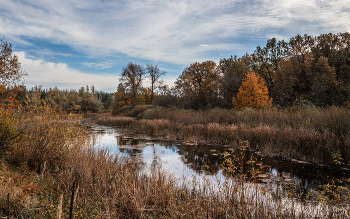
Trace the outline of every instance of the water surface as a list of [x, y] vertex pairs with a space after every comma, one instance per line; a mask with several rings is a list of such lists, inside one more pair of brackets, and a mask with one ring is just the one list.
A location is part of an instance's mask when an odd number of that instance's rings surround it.
[[[134, 158], [143, 165], [146, 171], [159, 165], [167, 172], [174, 175], [181, 183], [193, 184], [201, 182], [205, 176], [213, 185], [222, 183], [225, 179], [225, 175], [222, 168], [223, 158], [222, 154], [226, 152], [233, 153], [233, 149], [224, 147], [200, 145], [187, 145], [182, 142], [160, 139], [154, 139], [149, 136], [140, 134], [134, 135], [127, 133], [125, 129], [121, 129], [104, 126], [94, 126], [91, 130], [91, 134], [92, 142], [95, 148], [108, 148], [112, 153], [116, 153], [119, 156], [125, 156]], [[317, 195], [320, 191], [321, 186], [330, 182], [336, 182], [350, 177], [350, 171], [331, 169], [325, 166], [315, 165], [305, 162], [299, 162], [278, 158], [263, 157], [254, 153], [244, 152], [244, 163], [243, 171], [249, 172], [249, 160], [253, 160], [256, 168], [260, 170], [253, 178], [247, 173], [247, 184], [250, 179], [259, 184], [268, 186], [271, 190], [279, 186], [287, 187], [286, 185], [293, 184], [297, 192], [301, 198], [307, 193]], [[235, 151], [236, 158], [243, 153]]]

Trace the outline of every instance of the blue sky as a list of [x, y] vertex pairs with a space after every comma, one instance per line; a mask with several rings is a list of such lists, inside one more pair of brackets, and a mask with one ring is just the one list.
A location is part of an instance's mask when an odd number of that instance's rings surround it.
[[46, 88], [57, 86], [61, 89], [78, 89], [83, 86], [95, 85], [98, 90], [114, 92], [119, 82], [119, 76], [123, 68], [130, 62], [142, 64], [156, 64], [168, 74], [164, 78], [166, 84], [171, 85], [187, 66], [194, 62], [212, 60], [218, 63], [221, 58], [227, 58], [233, 55], [241, 56], [247, 52], [252, 53], [258, 45], [265, 46], [267, 39], [274, 37], [287, 40], [297, 34], [307, 34], [315, 36], [324, 33], [350, 32], [350, 7], [349, 0], [196, 0], [120, 0], [116, 1], [102, 0], [33, 0], [29, 1], [11, 0], [0, 0], [0, 35], [13, 45], [13, 49], [28, 74], [25, 78], [25, 85], [29, 88], [39, 84]]

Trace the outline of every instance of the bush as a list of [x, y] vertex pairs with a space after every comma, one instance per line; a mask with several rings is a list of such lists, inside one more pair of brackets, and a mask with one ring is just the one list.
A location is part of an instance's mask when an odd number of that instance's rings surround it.
[[129, 113], [133, 107], [132, 105], [127, 105], [129, 106], [125, 106], [121, 108], [117, 109], [113, 109], [112, 114], [113, 115], [125, 115]]
[[146, 110], [142, 113], [142, 119], [148, 119], [152, 120], [155, 119], [159, 119], [163, 116], [161, 116], [164, 112], [164, 108], [162, 107], [157, 107], [159, 106], [152, 108], [150, 108]]
[[141, 114], [148, 109], [155, 107], [152, 105], [136, 105], [130, 112], [125, 115], [127, 116], [137, 118], [141, 118]]
[[13, 144], [18, 138], [20, 134], [20, 132], [18, 128], [18, 122], [15, 117], [14, 113], [8, 110], [3, 110], [5, 109], [0, 108], [0, 153], [9, 148], [9, 146]]

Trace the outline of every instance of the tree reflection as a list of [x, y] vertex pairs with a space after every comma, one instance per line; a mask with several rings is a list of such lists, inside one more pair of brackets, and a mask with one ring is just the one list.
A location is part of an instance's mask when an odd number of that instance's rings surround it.
[[183, 145], [177, 145], [178, 150], [178, 154], [180, 154], [182, 162], [199, 174], [204, 172], [211, 175], [217, 174], [220, 169], [220, 164], [222, 163], [220, 159], [220, 154], [222, 154], [225, 150], [222, 148], [213, 149], [213, 147], [202, 145], [197, 146]]
[[[328, 166], [322, 166], [315, 164], [278, 157], [263, 157], [250, 150], [243, 151], [238, 150], [234, 152], [227, 148], [218, 146], [198, 145], [188, 145], [173, 141], [157, 139], [143, 138], [137, 135], [130, 137], [121, 136], [119, 135], [115, 136], [114, 132], [110, 133], [103, 130], [91, 133], [91, 144], [97, 145], [99, 139], [106, 135], [113, 134], [117, 143], [112, 145], [117, 145], [117, 151], [128, 157], [135, 157], [141, 166], [147, 163], [151, 169], [159, 166], [164, 157], [169, 156], [178, 155], [181, 162], [197, 174], [217, 175], [222, 168], [223, 160], [223, 154], [229, 152], [231, 157], [238, 156], [244, 157], [240, 161], [239, 172], [245, 174], [250, 179], [257, 180], [253, 182], [273, 183], [278, 184], [289, 182], [294, 183], [297, 194], [301, 198], [307, 194], [310, 189], [317, 189], [320, 185], [324, 185], [332, 181], [338, 182], [342, 179], [348, 179], [350, 175], [350, 170], [335, 168]], [[252, 167], [259, 169], [259, 173], [253, 177], [248, 173], [253, 172]]]

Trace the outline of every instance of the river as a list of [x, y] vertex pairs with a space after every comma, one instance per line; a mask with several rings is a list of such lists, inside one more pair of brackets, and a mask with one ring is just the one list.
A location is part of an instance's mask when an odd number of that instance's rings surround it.
[[[350, 176], [350, 170], [312, 164], [310, 163], [275, 157], [271, 158], [247, 151], [242, 152], [229, 148], [213, 146], [199, 145], [189, 145], [181, 142], [164, 139], [154, 139], [147, 135], [127, 133], [126, 129], [115, 128], [97, 125], [92, 127], [90, 131], [91, 140], [95, 149], [107, 149], [118, 156], [122, 156], [130, 157], [137, 160], [143, 167], [146, 172], [157, 166], [161, 165], [162, 169], [176, 177], [180, 184], [187, 184], [195, 187], [200, 184], [205, 180], [209, 181], [211, 185], [218, 185], [224, 182], [226, 173], [223, 169], [223, 153], [234, 154], [236, 158], [240, 158], [244, 164], [236, 169], [243, 172], [246, 177], [246, 183], [257, 184], [278, 195], [288, 194], [288, 189], [293, 188], [296, 197], [302, 200], [307, 199], [313, 201], [322, 194], [324, 194], [330, 184], [340, 186], [347, 186], [346, 181]], [[254, 173], [252, 173], [250, 166], [254, 166]]]

